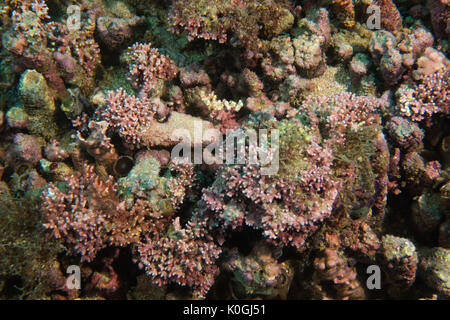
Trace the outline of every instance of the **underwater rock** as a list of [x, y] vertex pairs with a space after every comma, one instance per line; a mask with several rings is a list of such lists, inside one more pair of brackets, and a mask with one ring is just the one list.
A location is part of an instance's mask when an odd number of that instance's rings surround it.
[[231, 250], [225, 258], [223, 266], [224, 270], [232, 272], [232, 277], [231, 294], [237, 298], [241, 299], [250, 296], [259, 296], [270, 299], [277, 298], [285, 299], [289, 290], [293, 275], [293, 268], [288, 261], [279, 263], [273, 256], [273, 249], [262, 243], [257, 243], [250, 254], [245, 256], [239, 253], [237, 249]]
[[399, 31], [402, 27], [402, 17], [393, 0], [372, 0], [372, 4], [377, 6], [380, 8], [381, 18], [381, 23], [383, 28], [387, 30], [392, 32]]
[[450, 249], [450, 220], [447, 216], [447, 219], [441, 224], [439, 228], [438, 241], [439, 246], [448, 249]]
[[419, 250], [419, 256], [420, 262], [418, 271], [418, 275], [424, 279], [427, 285], [436, 290], [446, 298], [450, 297], [450, 269], [448, 266], [450, 259], [450, 250], [438, 247], [432, 248], [424, 248]]
[[71, 167], [67, 164], [63, 162], [55, 162], [49, 161], [45, 159], [41, 159], [40, 162], [40, 167], [42, 171], [46, 173], [55, 180], [63, 182], [67, 180], [68, 177], [74, 174], [74, 171], [72, 167]]
[[323, 74], [326, 67], [325, 62], [325, 58], [324, 54], [322, 50], [322, 45], [320, 37], [314, 34], [312, 35], [306, 35], [306, 34], [293, 39], [292, 44], [294, 48], [295, 59], [294, 61], [295, 65], [299, 68], [300, 73], [304, 75], [309, 78], [317, 77]]
[[44, 144], [42, 140], [38, 137], [21, 133], [17, 133], [13, 138], [13, 142], [8, 149], [6, 155], [6, 162], [12, 165], [16, 165], [22, 162], [27, 162], [33, 165], [40, 161], [42, 158], [42, 148]]
[[406, 119], [401, 117], [393, 117], [386, 126], [389, 135], [393, 142], [400, 147], [405, 151], [419, 151], [422, 149], [423, 145], [422, 141], [425, 133], [421, 130], [417, 124]]
[[24, 104], [24, 109], [30, 118], [28, 129], [35, 133], [47, 137], [55, 137], [57, 133], [57, 128], [55, 116], [56, 112], [56, 108], [53, 97], [47, 84], [45, 79], [41, 74], [34, 70], [27, 70], [21, 75], [19, 86], [19, 94]]
[[413, 76], [415, 80], [421, 79], [425, 76], [431, 75], [439, 71], [444, 71], [450, 68], [450, 60], [447, 59], [444, 54], [435, 49], [431, 47], [425, 49], [423, 54], [417, 61], [418, 69], [413, 71]]
[[384, 235], [382, 238], [382, 244], [380, 250], [382, 264], [384, 269], [388, 276], [391, 283], [391, 293], [395, 296], [406, 290], [413, 285], [416, 277], [417, 266], [419, 261], [415, 245], [410, 240], [390, 235]]
[[369, 69], [371, 65], [371, 62], [369, 58], [366, 54], [360, 53], [356, 53], [353, 57], [349, 65], [349, 71], [353, 81], [358, 81], [369, 72]]
[[7, 110], [5, 117], [8, 125], [8, 126], [14, 129], [27, 129], [29, 125], [30, 118], [26, 112], [23, 106], [14, 106]]
[[184, 132], [186, 137], [192, 137], [186, 142], [191, 146], [195, 143], [194, 138], [197, 134], [196, 132], [197, 128], [201, 128], [199, 132], [200, 135], [199, 140], [204, 145], [212, 142], [216, 140], [212, 137], [208, 139], [204, 139], [206, 130], [214, 128], [213, 124], [200, 118], [173, 111], [168, 118], [166, 122], [156, 122], [147, 126], [141, 133], [143, 144], [147, 146], [157, 146], [170, 147], [179, 143], [179, 140], [175, 139], [176, 131], [180, 129], [185, 130]]
[[62, 146], [57, 140], [54, 140], [47, 144], [45, 148], [44, 153], [46, 158], [51, 161], [55, 162], [56, 161], [62, 161], [67, 160], [70, 156], [70, 155], [67, 149], [66, 151], [66, 146]]
[[82, 95], [79, 89], [78, 88], [76, 89], [68, 89], [69, 94], [62, 102], [60, 107], [63, 112], [65, 113], [67, 118], [71, 120], [73, 120], [80, 116], [83, 111], [84, 107], [86, 103], [85, 99]]
[[141, 194], [146, 191], [154, 189], [159, 183], [159, 175], [160, 165], [158, 161], [147, 152], [139, 155], [134, 166], [129, 172], [127, 176], [118, 180], [119, 186], [118, 185], [119, 191], [125, 194]]
[[449, 22], [450, 10], [448, 3], [448, 1], [444, 0], [428, 0], [426, 6], [430, 10], [432, 27], [437, 36], [440, 37], [449, 36], [450, 32]]
[[125, 44], [132, 38], [134, 29], [139, 24], [143, 23], [143, 19], [138, 17], [123, 18], [106, 16], [102, 16], [97, 18], [96, 24], [98, 35], [103, 44], [107, 46], [111, 49], [117, 49], [121, 46]]
[[315, 277], [320, 281], [329, 281], [334, 289], [338, 299], [348, 300], [346, 299], [355, 300], [365, 299], [366, 295], [362, 283], [358, 280], [358, 276], [356, 271], [345, 258], [340, 256], [336, 251], [329, 248], [327, 248], [320, 252], [318, 256], [314, 259]]
[[425, 193], [420, 195], [416, 201], [412, 204], [411, 213], [411, 218], [414, 225], [418, 231], [422, 233], [429, 234], [437, 231], [438, 226], [442, 222], [443, 218], [443, 212], [440, 200], [440, 195], [437, 193]]

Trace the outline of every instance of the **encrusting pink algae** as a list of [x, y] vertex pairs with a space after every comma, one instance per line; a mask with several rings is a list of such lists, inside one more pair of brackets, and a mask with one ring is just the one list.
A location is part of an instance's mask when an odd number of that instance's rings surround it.
[[[443, 0], [419, 0], [415, 1], [293, 0], [151, 0], [2, 0], [0, 7], [0, 299], [359, 299], [449, 299], [450, 168], [450, 42], [450, 2]], [[370, 290], [366, 283], [368, 269], [377, 266], [384, 282], [380, 290]], [[81, 269], [81, 289], [68, 286], [65, 272], [70, 265]]]

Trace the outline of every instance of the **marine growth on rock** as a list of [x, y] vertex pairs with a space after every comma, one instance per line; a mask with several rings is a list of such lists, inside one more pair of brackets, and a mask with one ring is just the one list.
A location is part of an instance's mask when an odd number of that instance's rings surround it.
[[[443, 0], [387, 1], [325, 0], [175, 0], [171, 1], [111, 0], [2, 0], [0, 10], [0, 299], [369, 299], [449, 299], [450, 147], [450, 3]], [[73, 289], [65, 280], [67, 267], [79, 269], [81, 287]]]

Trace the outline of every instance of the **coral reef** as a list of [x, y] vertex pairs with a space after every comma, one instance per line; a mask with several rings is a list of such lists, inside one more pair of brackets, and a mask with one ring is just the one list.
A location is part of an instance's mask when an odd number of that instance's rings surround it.
[[392, 286], [391, 290], [392, 294], [398, 294], [398, 291], [406, 291], [415, 281], [418, 262], [418, 256], [414, 244], [407, 239], [387, 235], [382, 237], [382, 247], [380, 251], [382, 263], [385, 269], [390, 281], [392, 281]]
[[276, 251], [267, 246], [262, 245], [258, 245], [253, 248], [251, 253], [247, 256], [240, 255], [236, 247], [230, 252], [229, 252], [222, 267], [227, 271], [233, 273], [232, 283], [231, 288], [233, 296], [242, 298], [244, 297], [261, 295], [270, 298], [274, 298], [278, 297], [286, 299], [293, 276], [293, 269], [288, 262], [279, 263], [276, 259]]
[[449, 271], [448, 264], [449, 254], [449, 250], [442, 248], [436, 247], [434, 248], [429, 248], [419, 251], [420, 258], [419, 272], [419, 276], [423, 277], [425, 281], [428, 285], [444, 295], [445, 297], [449, 297]]
[[[267, 0], [153, 1], [131, 0], [3, 0], [0, 9], [0, 299], [448, 299], [450, 196], [449, 2], [442, 0], [325, 0], [317, 1]], [[73, 289], [68, 283], [68, 266], [80, 268], [81, 289]], [[379, 19], [380, 28], [372, 26], [367, 19]], [[369, 9], [379, 9], [380, 17], [374, 17]], [[380, 279], [373, 289], [369, 280]]]
[[314, 264], [316, 272], [315, 276], [317, 277], [319, 282], [324, 281], [330, 281], [334, 287], [338, 299], [355, 299], [357, 300], [365, 298], [365, 293], [361, 283], [357, 278], [357, 274], [354, 269], [350, 266], [346, 260], [339, 256], [337, 252], [327, 248], [321, 254], [321, 255], [314, 260]]

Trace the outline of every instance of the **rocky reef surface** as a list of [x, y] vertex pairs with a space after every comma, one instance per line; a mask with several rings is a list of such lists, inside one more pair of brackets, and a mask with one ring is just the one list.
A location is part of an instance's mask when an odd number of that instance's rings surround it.
[[[450, 59], [450, 2], [445, 0], [197, 0], [2, 0], [0, 8], [0, 299], [448, 299], [450, 295]], [[80, 271], [79, 287], [70, 286], [68, 270], [75, 267]], [[226, 145], [227, 162], [219, 157]]]

